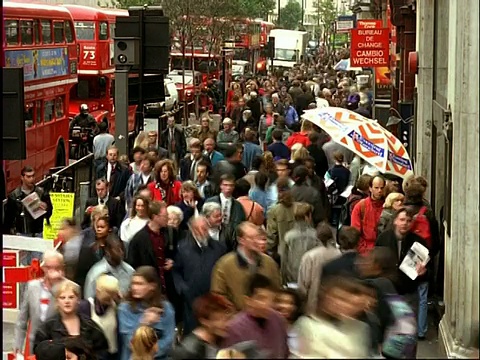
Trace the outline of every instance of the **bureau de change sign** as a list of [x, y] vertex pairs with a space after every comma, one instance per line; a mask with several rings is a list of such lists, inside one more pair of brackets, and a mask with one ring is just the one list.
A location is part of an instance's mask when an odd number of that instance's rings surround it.
[[389, 33], [388, 28], [359, 28], [351, 30], [351, 49], [350, 62], [352, 67], [380, 67], [389, 65]]

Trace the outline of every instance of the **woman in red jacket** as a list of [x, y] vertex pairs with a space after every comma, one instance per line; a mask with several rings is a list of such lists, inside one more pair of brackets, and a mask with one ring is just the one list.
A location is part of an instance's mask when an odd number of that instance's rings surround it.
[[313, 126], [312, 122], [305, 120], [303, 120], [300, 132], [293, 133], [287, 140], [286, 144], [289, 148], [291, 151], [292, 146], [297, 143], [301, 143], [304, 147], [308, 147], [311, 143], [309, 137], [310, 134], [313, 130]]
[[156, 181], [149, 184], [148, 187], [151, 191], [153, 196], [153, 200], [158, 201], [163, 201], [169, 205], [173, 205], [181, 200], [180, 192], [181, 186], [181, 182], [176, 179], [175, 171], [174, 168], [173, 163], [170, 159], [166, 159], [157, 163], [155, 167], [155, 177]]

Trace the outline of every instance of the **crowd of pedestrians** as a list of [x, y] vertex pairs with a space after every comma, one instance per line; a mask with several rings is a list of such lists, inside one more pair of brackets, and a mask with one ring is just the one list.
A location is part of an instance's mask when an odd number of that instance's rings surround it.
[[[415, 357], [417, 342], [427, 336], [427, 295], [434, 261], [418, 266], [415, 281], [398, 269], [400, 264], [416, 241], [429, 249], [432, 260], [440, 250], [439, 226], [425, 196], [427, 182], [419, 175], [406, 180], [376, 171], [362, 159], [334, 142], [322, 130], [301, 118], [304, 111], [324, 102], [370, 115], [369, 90], [355, 86], [353, 75], [314, 65], [299, 65], [281, 76], [242, 78], [231, 87], [227, 112], [220, 129], [214, 129], [209, 113], [201, 115], [199, 131], [187, 139], [182, 128], [170, 117], [165, 132], [141, 133], [132, 152], [133, 163], [122, 162], [118, 149], [110, 142], [96, 158], [96, 195], [88, 200], [82, 224], [65, 218], [58, 237], [64, 242], [59, 250], [43, 253], [43, 278], [27, 283], [15, 331], [15, 351], [22, 351], [25, 339], [38, 359], [62, 359], [53, 355], [62, 346], [67, 355], [101, 360], [158, 359], [283, 358]], [[5, 231], [34, 237], [42, 233], [42, 225], [22, 214], [17, 200], [36, 190], [48, 215], [53, 211], [47, 194], [30, 182], [33, 169], [26, 167], [22, 173], [22, 184], [8, 199]], [[354, 185], [347, 199], [334, 195], [324, 179], [333, 179], [337, 194]]]

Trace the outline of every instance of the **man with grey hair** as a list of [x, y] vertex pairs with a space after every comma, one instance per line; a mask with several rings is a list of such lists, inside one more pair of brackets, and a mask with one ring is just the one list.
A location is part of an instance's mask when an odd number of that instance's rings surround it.
[[[15, 326], [14, 337], [15, 338], [14, 349], [14, 353], [23, 352], [23, 345], [25, 340], [30, 342], [30, 350], [33, 346], [36, 332], [46, 319], [55, 313], [54, 287], [55, 287], [64, 280], [64, 259], [62, 254], [54, 250], [47, 250], [43, 255], [41, 266], [44, 273], [44, 278], [29, 281], [26, 285], [21, 300], [19, 315]], [[29, 338], [25, 339], [27, 332], [28, 322], [30, 322], [30, 327]]]
[[217, 136], [217, 146], [222, 152], [232, 145], [236, 145], [239, 140], [239, 136], [238, 132], [233, 129], [233, 120], [227, 117], [223, 120], [222, 124], [224, 129], [220, 131]]
[[282, 117], [285, 113], [285, 110], [284, 105], [280, 102], [280, 98], [277, 92], [271, 95], [272, 103], [272, 109], [274, 113], [277, 113], [281, 115]]
[[209, 227], [207, 219], [203, 216], [198, 216], [190, 219], [189, 224], [189, 230], [185, 239], [179, 243], [178, 249], [172, 273], [175, 286], [177, 293], [183, 296], [184, 308], [183, 317], [184, 329], [183, 336], [187, 335], [198, 325], [195, 319], [192, 306], [195, 299], [209, 292], [211, 283], [211, 275], [216, 262], [225, 254], [226, 250], [225, 246], [219, 242], [212, 239], [209, 234]]
[[221, 205], [215, 202], [208, 202], [203, 205], [202, 212], [206, 219], [208, 226], [208, 231], [209, 235], [212, 239], [220, 242], [225, 246], [227, 251], [233, 251], [236, 247], [236, 233], [234, 228], [230, 226], [226, 225], [222, 223], [222, 210]]

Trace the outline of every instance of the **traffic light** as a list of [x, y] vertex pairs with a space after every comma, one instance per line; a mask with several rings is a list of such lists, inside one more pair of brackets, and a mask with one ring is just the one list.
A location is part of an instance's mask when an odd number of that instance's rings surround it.
[[140, 39], [132, 37], [115, 37], [114, 42], [114, 57], [116, 66], [123, 66], [130, 65], [128, 66], [138, 65], [140, 61]]
[[25, 121], [24, 117], [25, 113], [24, 100], [24, 73], [23, 68], [2, 68], [3, 80], [3, 107], [2, 111], [3, 115], [3, 134], [2, 141], [3, 147], [2, 160], [22, 160], [26, 159], [26, 142]]
[[271, 59], [273, 59], [275, 55], [275, 37], [269, 37], [267, 48], [267, 57]]

